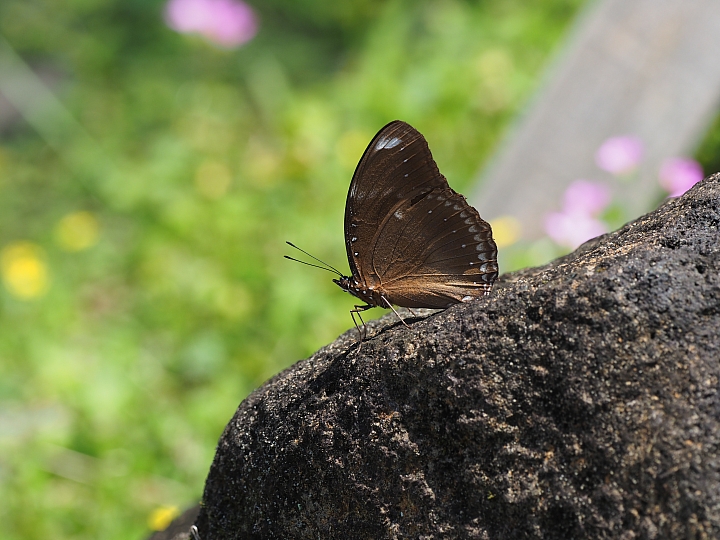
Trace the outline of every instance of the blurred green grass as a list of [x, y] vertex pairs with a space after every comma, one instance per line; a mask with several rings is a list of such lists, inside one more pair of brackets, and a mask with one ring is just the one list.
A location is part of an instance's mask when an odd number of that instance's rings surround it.
[[162, 2], [141, 0], [4, 0], [0, 5], [0, 33], [31, 68], [50, 75], [52, 90], [74, 123], [43, 114], [6, 123], [0, 136], [0, 247], [21, 245], [19, 264], [36, 272], [24, 298], [6, 287], [0, 293], [0, 499], [4, 537], [11, 539], [140, 538], [147, 534], [147, 516], [163, 505], [183, 507], [199, 499], [217, 439], [240, 401], [263, 381], [351, 328], [351, 299], [330, 282], [329, 275], [283, 260], [288, 239], [340, 269], [347, 269], [341, 226], [347, 187], [361, 152], [379, 127], [396, 118], [410, 122], [426, 135], [440, 168], [457, 190], [465, 191], [512, 118], [538, 85], [538, 77], [583, 0], [551, 0], [336, 2], [272, 0], [256, 6], [261, 22], [258, 37], [235, 51], [222, 50], [195, 37], [176, 34], [162, 23]]

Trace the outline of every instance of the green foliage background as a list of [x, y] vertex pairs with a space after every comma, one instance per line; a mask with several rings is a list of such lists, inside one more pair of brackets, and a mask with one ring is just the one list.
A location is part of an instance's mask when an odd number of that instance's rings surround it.
[[[137, 539], [147, 534], [146, 517], [160, 505], [188, 506], [199, 498], [217, 439], [240, 401], [264, 380], [327, 343], [351, 326], [349, 298], [330, 282], [330, 275], [283, 260], [288, 238], [338, 268], [347, 268], [341, 228], [345, 197], [356, 162], [377, 128], [398, 117], [411, 123], [426, 135], [441, 169], [458, 191], [465, 191], [512, 118], [538, 85], [538, 77], [583, 0], [389, 1], [266, 0], [253, 6], [260, 16], [260, 32], [254, 40], [233, 52], [217, 48], [196, 37], [177, 35], [163, 24], [162, 2], [155, 0], [3, 0], [0, 4], [0, 33], [29, 66], [56, 75], [52, 88], [74, 122], [41, 116], [15, 122], [0, 134], [0, 246], [24, 239], [44, 247], [52, 285], [43, 297], [29, 302], [0, 291], [0, 518], [5, 539]], [[54, 232], [61, 217], [80, 210], [92, 211], [100, 222], [100, 241], [89, 250], [68, 253], [58, 246]], [[196, 187], [198, 170], [229, 170], [232, 184], [222, 198], [209, 197]]]

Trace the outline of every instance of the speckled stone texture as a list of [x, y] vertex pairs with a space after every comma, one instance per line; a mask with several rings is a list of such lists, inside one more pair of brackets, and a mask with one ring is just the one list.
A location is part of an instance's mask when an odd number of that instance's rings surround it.
[[271, 538], [292, 539], [476, 538], [481, 539], [720, 539], [720, 174], [694, 187], [688, 194], [548, 265], [502, 276], [491, 296], [400, 325], [391, 313], [370, 327], [371, 338], [358, 349], [355, 330], [267, 382], [242, 403], [221, 438], [207, 481], [197, 525], [202, 540]]

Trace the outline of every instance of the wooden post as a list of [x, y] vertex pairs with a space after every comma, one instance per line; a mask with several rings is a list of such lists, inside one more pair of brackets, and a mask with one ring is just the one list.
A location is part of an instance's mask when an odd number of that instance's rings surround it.
[[522, 238], [531, 240], [543, 236], [544, 215], [560, 208], [563, 193], [568, 184], [577, 179], [608, 179], [608, 174], [596, 167], [594, 154], [609, 136], [636, 135], [644, 142], [645, 157], [638, 171], [637, 179], [622, 186], [623, 192], [618, 194], [636, 216], [647, 211], [661, 193], [656, 180], [662, 159], [691, 154], [716, 113], [720, 99], [720, 2], [716, 0], [600, 0], [591, 3], [576, 24], [560, 57], [550, 70], [542, 89], [519, 120], [495, 158], [483, 173], [480, 188], [473, 201], [483, 216], [492, 219], [507, 214], [520, 220]]

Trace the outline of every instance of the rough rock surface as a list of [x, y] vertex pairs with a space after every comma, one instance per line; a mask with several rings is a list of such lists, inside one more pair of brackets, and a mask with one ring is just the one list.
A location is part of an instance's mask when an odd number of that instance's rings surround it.
[[548, 265], [503, 276], [491, 296], [413, 321], [407, 329], [390, 316], [370, 328], [374, 335], [358, 349], [354, 330], [266, 383], [242, 403], [221, 438], [207, 481], [197, 525], [202, 540], [269, 538], [297, 539], [468, 538], [491, 539], [671, 539], [720, 538], [720, 174], [694, 187], [688, 194]]

